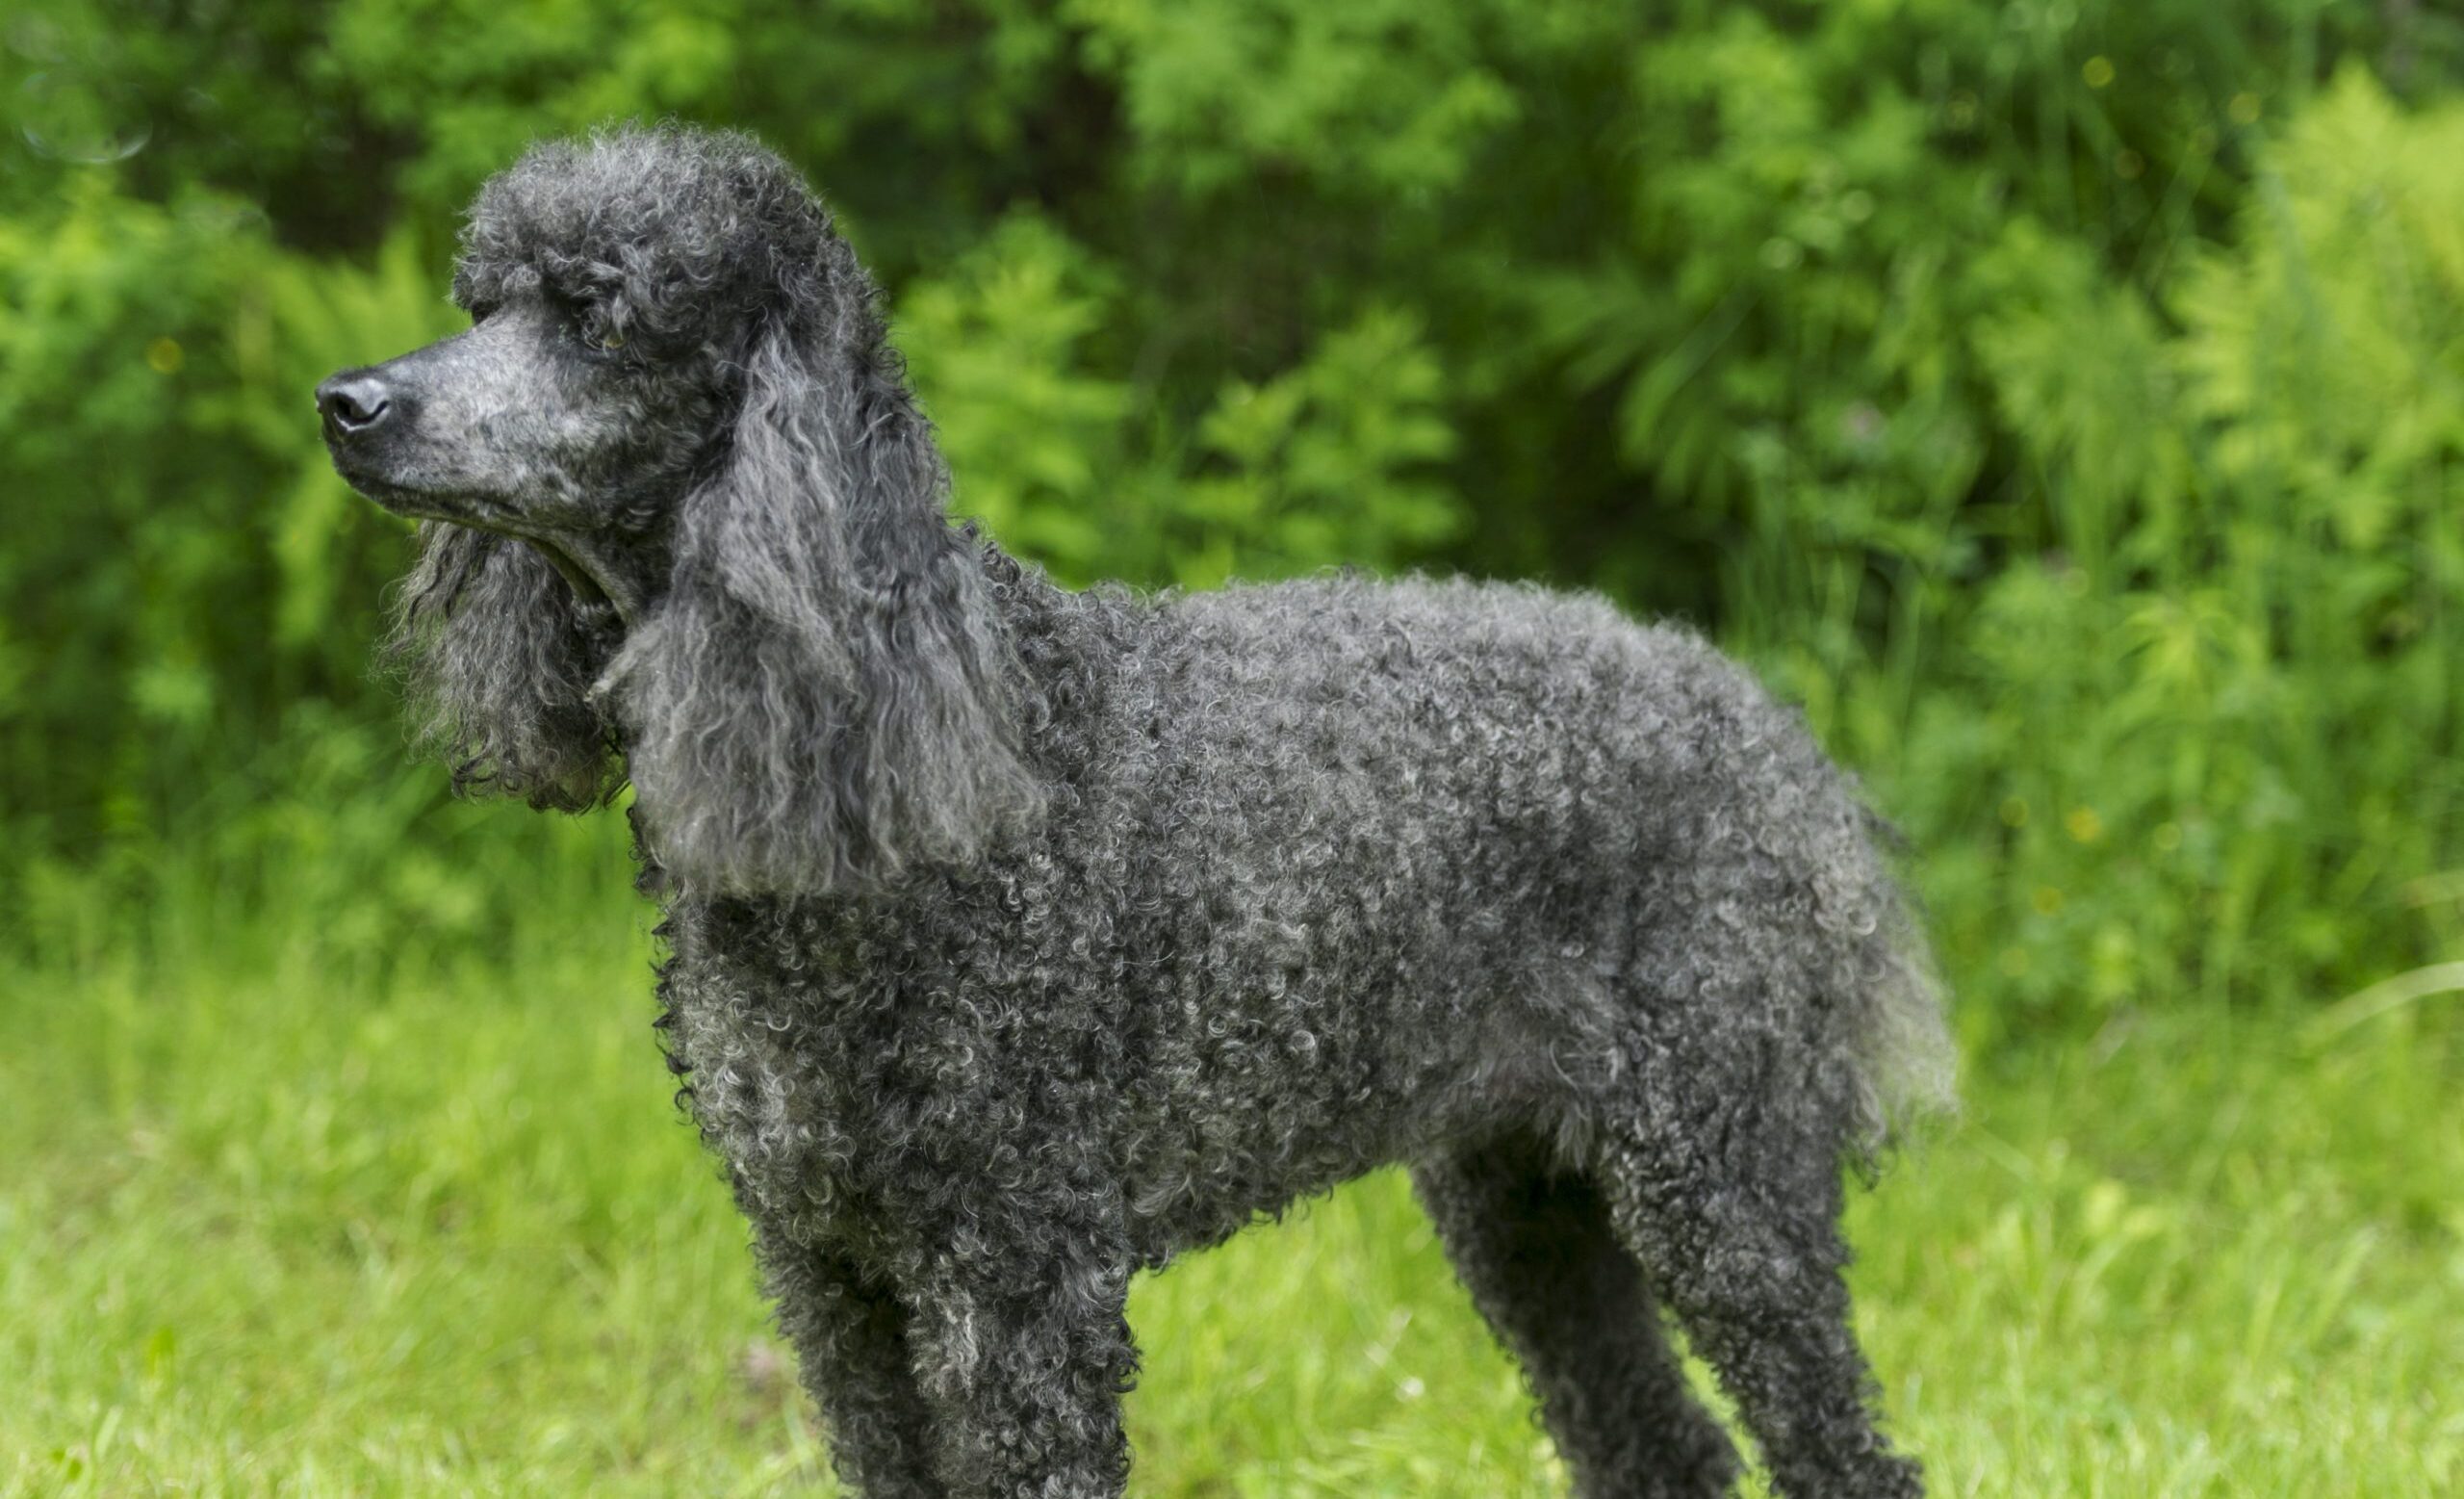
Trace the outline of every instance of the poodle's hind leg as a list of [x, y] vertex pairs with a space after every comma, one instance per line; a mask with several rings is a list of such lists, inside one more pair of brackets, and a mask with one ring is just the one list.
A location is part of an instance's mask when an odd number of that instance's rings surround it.
[[1850, 1255], [1836, 1227], [1842, 1189], [1835, 1147], [1770, 1125], [1737, 1098], [1697, 1098], [1698, 1108], [1654, 1109], [1657, 1126], [1608, 1130], [1596, 1172], [1619, 1236], [1642, 1262], [1732, 1398], [1761, 1450], [1777, 1492], [1788, 1499], [1912, 1499], [1923, 1492], [1917, 1464], [1893, 1451], [1878, 1429], [1870, 1403], [1874, 1383], [1853, 1334], [1843, 1271]]
[[937, 1478], [929, 1409], [913, 1374], [907, 1312], [886, 1286], [868, 1283], [839, 1255], [774, 1240], [764, 1232], [761, 1253], [783, 1328], [799, 1354], [801, 1380], [821, 1409], [834, 1469], [851, 1493], [865, 1499], [944, 1499], [946, 1490]]
[[1548, 1427], [1584, 1499], [1691, 1499], [1728, 1492], [1738, 1463], [1727, 1434], [1690, 1392], [1641, 1272], [1615, 1236], [1606, 1205], [1585, 1176], [1556, 1170], [1539, 1140], [1514, 1135], [1416, 1166], [1414, 1183], [1464, 1283], [1502, 1342], [1521, 1361]]

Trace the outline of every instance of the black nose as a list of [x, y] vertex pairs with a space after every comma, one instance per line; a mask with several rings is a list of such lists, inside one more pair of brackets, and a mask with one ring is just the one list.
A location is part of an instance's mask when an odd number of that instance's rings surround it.
[[332, 376], [317, 389], [317, 402], [327, 435], [336, 437], [356, 435], [383, 424], [395, 405], [385, 382], [371, 374], [356, 374]]

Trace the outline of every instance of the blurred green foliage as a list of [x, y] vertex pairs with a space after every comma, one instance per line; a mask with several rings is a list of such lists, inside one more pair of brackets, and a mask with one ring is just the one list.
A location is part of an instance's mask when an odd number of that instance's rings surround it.
[[368, 682], [370, 635], [405, 537], [329, 475], [307, 402], [317, 377], [425, 342], [457, 321], [441, 297], [458, 205], [528, 139], [626, 116], [748, 126], [807, 166], [892, 293], [901, 338], [958, 472], [960, 504], [1062, 577], [1199, 585], [1342, 562], [1536, 576], [1705, 623], [1797, 700], [1907, 831], [1959, 985], [1995, 997], [1965, 1016], [1983, 1033], [2094, 1023], [2120, 1006], [2332, 995], [2455, 950], [2464, 934], [2464, 23], [2403, 0], [1770, 0], [1603, 5], [1563, 0], [52, 0], [0, 19], [0, 825], [14, 847], [0, 891], [35, 947], [128, 941], [111, 913], [288, 908], [347, 953], [379, 954], [404, 930], [487, 942], [542, 869], [614, 857], [616, 836], [439, 804], [438, 776], [400, 768], [390, 695]]

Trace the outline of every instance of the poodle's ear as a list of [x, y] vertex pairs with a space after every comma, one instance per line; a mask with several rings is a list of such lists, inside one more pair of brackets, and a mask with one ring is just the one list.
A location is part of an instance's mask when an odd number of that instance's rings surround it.
[[578, 811], [603, 803], [618, 784], [608, 733], [586, 697], [608, 654], [603, 636], [586, 629], [569, 585], [546, 557], [523, 541], [428, 521], [420, 527], [421, 558], [398, 597], [387, 657], [405, 669], [422, 742], [448, 760], [457, 790], [517, 796], [536, 807]]
[[977, 544], [945, 521], [946, 474], [894, 355], [876, 336], [829, 341], [779, 325], [766, 331], [746, 364], [740, 412], [723, 470], [686, 498], [677, 523], [674, 571], [666, 598], [633, 631], [607, 677], [652, 861], [682, 887], [721, 893], [812, 892], [864, 889], [917, 866], [961, 865], [1039, 803], [1036, 785], [1021, 760], [1018, 670], [994, 607]]

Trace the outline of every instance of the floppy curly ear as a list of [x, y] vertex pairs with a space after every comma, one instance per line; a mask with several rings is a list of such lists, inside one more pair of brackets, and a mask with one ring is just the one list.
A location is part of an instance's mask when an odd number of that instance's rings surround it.
[[946, 472], [876, 325], [833, 349], [782, 324], [766, 331], [746, 365], [741, 410], [725, 468], [682, 504], [669, 594], [632, 633], [608, 676], [652, 860], [684, 886], [730, 893], [827, 892], [873, 885], [919, 866], [962, 864], [1039, 803], [1036, 785], [1020, 758], [1020, 692], [1014, 656], [994, 612], [977, 544], [946, 523]]
[[534, 807], [579, 811], [603, 803], [618, 784], [608, 733], [586, 696], [609, 651], [583, 623], [570, 587], [546, 557], [520, 540], [427, 521], [419, 528], [423, 554], [397, 599], [386, 657], [405, 669], [420, 742], [448, 761], [457, 791], [519, 796]]

